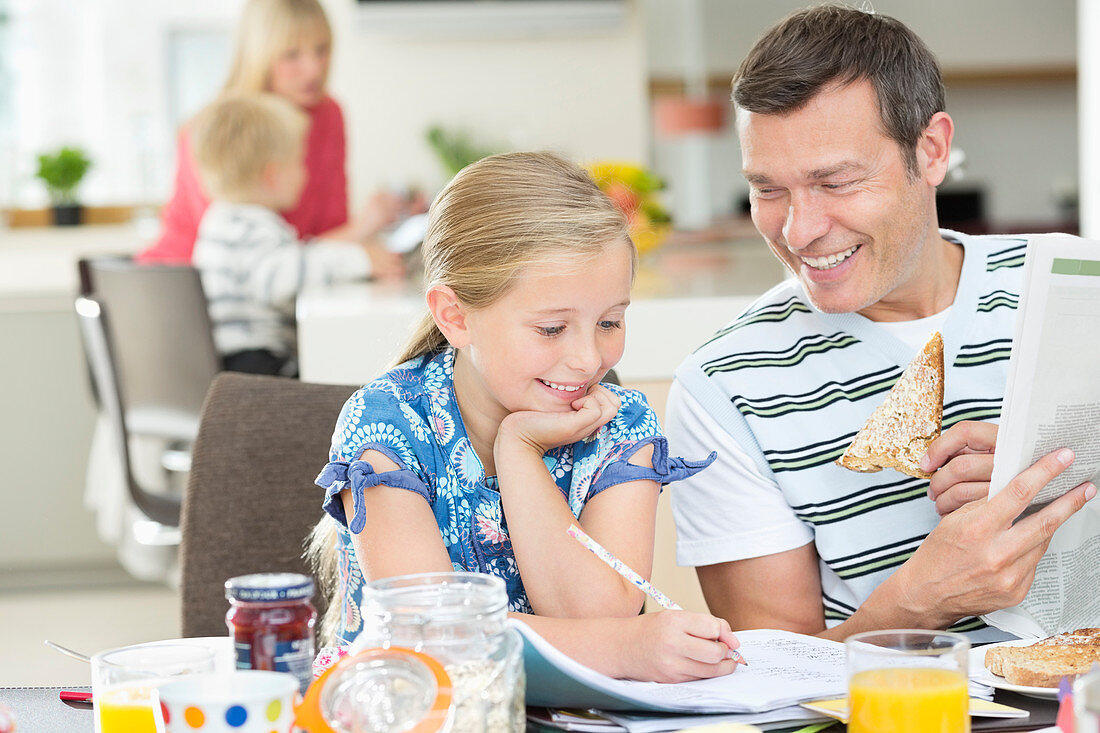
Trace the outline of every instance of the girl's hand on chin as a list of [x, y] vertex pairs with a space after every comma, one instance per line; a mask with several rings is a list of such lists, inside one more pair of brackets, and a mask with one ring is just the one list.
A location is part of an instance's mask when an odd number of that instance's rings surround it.
[[496, 450], [507, 444], [516, 442], [527, 445], [541, 455], [552, 448], [577, 442], [592, 435], [616, 415], [621, 405], [619, 398], [601, 385], [596, 385], [584, 396], [571, 403], [573, 410], [569, 412], [552, 412], [520, 411], [509, 414], [502, 422], [496, 440]]

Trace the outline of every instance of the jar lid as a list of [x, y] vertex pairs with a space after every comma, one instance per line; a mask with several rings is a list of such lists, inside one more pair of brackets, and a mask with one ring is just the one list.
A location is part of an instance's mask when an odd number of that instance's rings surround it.
[[448, 730], [452, 721], [454, 697], [451, 679], [440, 662], [429, 655], [406, 648], [390, 647], [386, 649], [375, 648], [344, 657], [310, 685], [301, 704], [296, 707], [296, 725], [316, 733], [348, 733], [352, 731], [365, 731], [415, 733], [437, 733]]
[[227, 599], [248, 602], [270, 602], [288, 600], [299, 600], [312, 598], [314, 590], [314, 582], [309, 576], [296, 573], [258, 573], [231, 578], [225, 582], [225, 595]]

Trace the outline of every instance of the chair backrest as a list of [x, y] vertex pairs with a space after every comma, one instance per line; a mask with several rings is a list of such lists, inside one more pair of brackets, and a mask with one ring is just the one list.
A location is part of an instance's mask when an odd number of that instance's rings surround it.
[[[183, 503], [181, 523], [182, 539], [180, 556], [183, 636], [225, 635], [225, 613], [228, 608], [222, 584], [230, 577], [257, 572], [311, 572], [302, 556], [306, 536], [322, 516], [322, 491], [312, 482], [326, 462], [331, 438], [342, 405], [358, 387], [302, 383], [294, 379], [225, 372], [215, 378], [208, 393], [197, 439], [192, 450], [192, 466]], [[318, 591], [313, 603], [323, 615], [326, 604]]]
[[98, 301], [82, 296], [76, 299], [75, 306], [81, 338], [96, 399], [100, 409], [106, 414], [127, 488], [134, 503], [144, 514], [155, 521], [168, 526], [178, 526], [180, 505], [178, 498], [147, 491], [135, 478], [130, 461], [129, 440], [112, 348], [108, 333], [107, 317]]
[[137, 264], [128, 258], [91, 258], [80, 262], [81, 288], [99, 303], [108, 318], [107, 334], [114, 362], [118, 387], [130, 431], [189, 441], [194, 436], [205, 395], [211, 381], [220, 368], [220, 360], [214, 345], [210, 320], [198, 271], [192, 267]]

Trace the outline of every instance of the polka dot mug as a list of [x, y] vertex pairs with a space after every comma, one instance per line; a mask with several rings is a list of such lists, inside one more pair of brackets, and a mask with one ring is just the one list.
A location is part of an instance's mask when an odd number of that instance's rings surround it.
[[295, 717], [294, 705], [298, 696], [299, 684], [297, 677], [286, 673], [252, 670], [239, 670], [227, 675], [204, 675], [182, 679], [164, 684], [158, 689], [165, 733], [290, 733]]

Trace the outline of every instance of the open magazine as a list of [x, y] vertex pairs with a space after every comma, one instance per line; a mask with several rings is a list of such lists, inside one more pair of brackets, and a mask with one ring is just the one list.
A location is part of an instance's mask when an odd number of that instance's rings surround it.
[[[990, 497], [1000, 491], [1014, 477], [1044, 455], [1062, 446], [1075, 451], [1075, 462], [1036, 496], [1032, 508], [1038, 508], [1087, 480], [1100, 484], [1100, 243], [1062, 235], [1033, 235], [1025, 260], [1022, 289], [994, 458]], [[1100, 624], [1100, 503], [1095, 500], [1067, 521], [1056, 533], [1036, 571], [1034, 583], [1021, 605], [984, 616], [987, 623], [1022, 637], [1043, 636]]]

